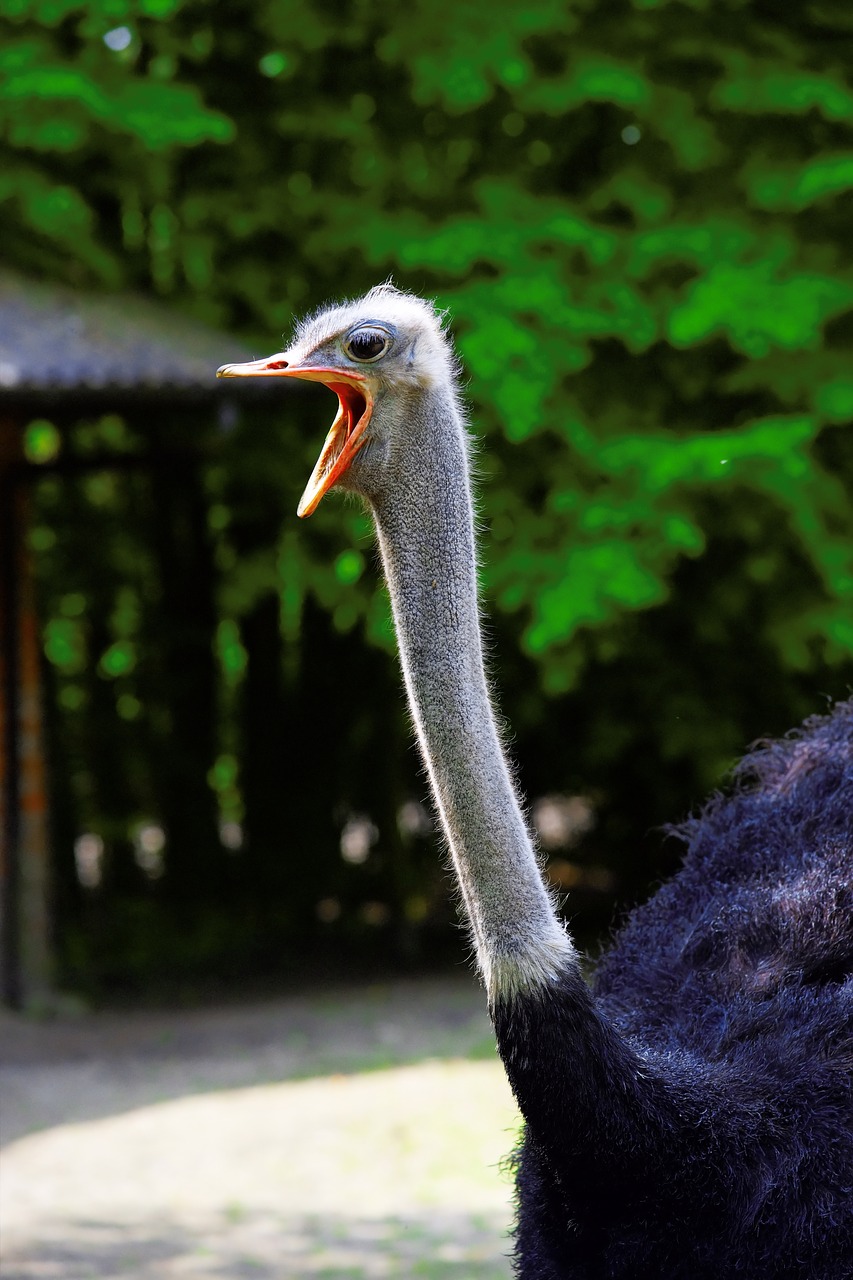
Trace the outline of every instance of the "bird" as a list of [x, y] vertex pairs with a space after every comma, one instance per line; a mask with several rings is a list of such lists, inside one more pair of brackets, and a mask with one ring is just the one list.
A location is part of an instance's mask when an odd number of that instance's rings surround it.
[[737, 768], [732, 784], [676, 830], [686, 847], [681, 869], [627, 919], [589, 976], [549, 889], [506, 753], [483, 656], [469, 426], [460, 391], [461, 370], [445, 314], [433, 303], [385, 282], [359, 298], [323, 307], [297, 325], [288, 349], [258, 360], [221, 367], [222, 377], [282, 376], [324, 383], [338, 395], [338, 410], [298, 507], [308, 517], [332, 488], [360, 495], [372, 515], [389, 590], [407, 699], [459, 890], [504, 1069], [520, 1109], [524, 1129], [513, 1160], [517, 1193], [512, 1266], [522, 1280], [838, 1280], [853, 1276], [853, 698], [811, 718], [785, 738], [756, 744]]

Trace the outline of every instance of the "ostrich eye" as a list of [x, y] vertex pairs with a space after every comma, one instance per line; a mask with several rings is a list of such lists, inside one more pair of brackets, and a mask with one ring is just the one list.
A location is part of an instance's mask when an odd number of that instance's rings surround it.
[[375, 329], [360, 329], [351, 334], [344, 343], [344, 351], [354, 359], [363, 362], [368, 362], [376, 360], [386, 352], [390, 343], [389, 337], [385, 332]]

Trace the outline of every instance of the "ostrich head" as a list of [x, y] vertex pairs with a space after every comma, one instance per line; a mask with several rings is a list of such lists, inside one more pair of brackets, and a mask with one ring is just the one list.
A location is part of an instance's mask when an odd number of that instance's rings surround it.
[[311, 515], [326, 492], [334, 486], [351, 489], [374, 501], [394, 482], [395, 458], [405, 445], [406, 422], [433, 388], [455, 399], [453, 353], [438, 313], [430, 303], [387, 284], [375, 287], [360, 299], [314, 313], [298, 326], [292, 343], [285, 351], [249, 363], [225, 365], [218, 370], [218, 377], [284, 376], [323, 383], [336, 393], [340, 406], [299, 504], [298, 515]]

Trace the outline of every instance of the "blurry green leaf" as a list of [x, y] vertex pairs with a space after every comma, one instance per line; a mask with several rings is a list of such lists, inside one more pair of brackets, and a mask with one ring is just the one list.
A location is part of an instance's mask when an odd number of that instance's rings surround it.
[[282, 74], [286, 69], [288, 65], [288, 60], [286, 55], [281, 51], [271, 51], [260, 58], [259, 63], [259, 68], [264, 75], [268, 77], [274, 78]]
[[72, 712], [76, 712], [85, 706], [87, 701], [85, 690], [80, 686], [76, 684], [70, 684], [64, 683], [59, 691], [58, 698], [61, 707]]
[[646, 77], [636, 67], [605, 57], [587, 54], [575, 59], [558, 78], [550, 79], [541, 78], [533, 82], [521, 98], [527, 108], [557, 114], [591, 101], [609, 102], [625, 108], [639, 108], [648, 104], [651, 97], [651, 87]]
[[248, 659], [246, 651], [240, 639], [239, 629], [235, 621], [231, 619], [223, 619], [218, 625], [216, 635], [216, 651], [227, 682], [232, 685], [241, 678], [245, 671]]
[[853, 376], [846, 378], [838, 378], [822, 384], [816, 389], [815, 406], [818, 411], [832, 421], [840, 422], [853, 421]]
[[810, 70], [760, 64], [747, 66], [742, 56], [737, 58], [738, 70], [715, 87], [712, 96], [713, 105], [732, 111], [752, 113], [767, 112], [801, 115], [816, 109], [830, 120], [844, 120], [853, 118], [853, 92], [832, 73], [817, 74]]
[[689, 288], [685, 300], [674, 307], [669, 318], [668, 331], [673, 342], [681, 346], [699, 342], [721, 332], [727, 335], [735, 348], [752, 357], [764, 356], [775, 346], [792, 350], [815, 347], [820, 340], [822, 326], [826, 320], [853, 305], [853, 282], [815, 274], [793, 274], [781, 279], [770, 265], [719, 264]]
[[535, 654], [565, 639], [582, 626], [595, 626], [611, 618], [617, 611], [644, 608], [665, 598], [666, 588], [660, 576], [642, 563], [642, 552], [635, 543], [600, 539], [594, 545], [574, 547], [567, 552], [565, 560], [549, 585], [541, 587], [534, 602], [532, 622], [525, 632], [525, 642]]
[[23, 442], [24, 454], [29, 461], [41, 464], [54, 460], [61, 452], [62, 439], [59, 431], [53, 423], [45, 419], [35, 419], [28, 424], [24, 431]]
[[338, 580], [345, 585], [350, 585], [358, 581], [364, 570], [364, 558], [358, 550], [348, 549], [339, 554], [335, 562], [335, 570]]
[[111, 679], [128, 674], [135, 668], [137, 659], [135, 645], [129, 641], [124, 639], [115, 642], [102, 654], [99, 664], [99, 671]]
[[238, 763], [236, 757], [228, 753], [220, 755], [216, 760], [209, 774], [210, 785], [217, 791], [225, 791], [234, 785], [238, 776]]
[[48, 621], [44, 630], [44, 650], [48, 660], [65, 674], [76, 674], [84, 669], [86, 661], [86, 651], [83, 629], [79, 623], [69, 618], [53, 618]]
[[127, 693], [121, 693], [116, 700], [116, 709], [120, 717], [127, 721], [132, 721], [138, 719], [143, 709], [142, 703], [134, 695]]
[[54, 529], [41, 525], [33, 526], [29, 531], [28, 540], [28, 546], [37, 553], [47, 551], [56, 544], [57, 537]]
[[233, 139], [235, 132], [233, 123], [224, 115], [204, 107], [197, 91], [191, 87], [171, 84], [133, 82], [126, 85], [111, 105], [116, 123], [137, 135], [153, 150], [175, 146], [193, 146], [209, 139], [221, 143]]
[[81, 591], [65, 592], [59, 602], [59, 608], [63, 616], [67, 618], [75, 618], [80, 617], [85, 613], [87, 606], [87, 601], [86, 597]]
[[822, 156], [797, 169], [789, 168], [755, 173], [749, 180], [749, 192], [752, 199], [760, 208], [800, 210], [817, 201], [850, 190], [853, 185], [853, 154]]

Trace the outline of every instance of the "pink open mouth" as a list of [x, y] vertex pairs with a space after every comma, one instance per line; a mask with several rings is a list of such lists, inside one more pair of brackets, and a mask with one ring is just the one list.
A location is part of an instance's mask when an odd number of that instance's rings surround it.
[[258, 361], [222, 366], [217, 372], [217, 377], [281, 376], [321, 382], [335, 392], [339, 402], [338, 410], [296, 511], [301, 518], [311, 515], [327, 491], [337, 483], [349, 468], [356, 454], [365, 442], [365, 432], [372, 414], [373, 401], [363, 375], [323, 366], [291, 366], [282, 354], [278, 354]]

